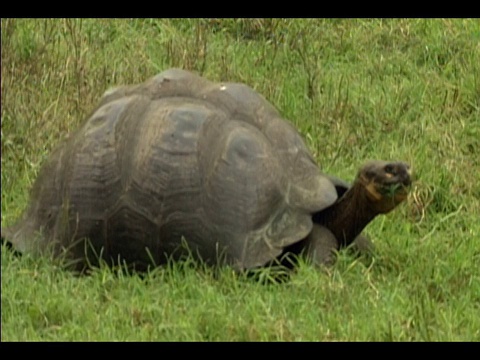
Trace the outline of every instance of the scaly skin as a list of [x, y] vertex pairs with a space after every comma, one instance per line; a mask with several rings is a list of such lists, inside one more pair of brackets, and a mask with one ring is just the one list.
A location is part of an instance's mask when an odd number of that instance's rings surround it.
[[411, 176], [409, 166], [401, 162], [392, 162], [374, 161], [368, 163], [361, 168], [353, 185], [334, 205], [312, 216], [314, 223], [325, 227], [331, 231], [337, 240], [339, 247], [349, 246], [361, 232], [377, 215], [389, 212], [406, 199], [411, 181]]

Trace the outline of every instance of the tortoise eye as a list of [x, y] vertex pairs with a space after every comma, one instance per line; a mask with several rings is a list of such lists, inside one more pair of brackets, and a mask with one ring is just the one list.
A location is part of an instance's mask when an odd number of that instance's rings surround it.
[[395, 175], [396, 173], [394, 166], [390, 164], [388, 164], [384, 167], [384, 171], [388, 174]]

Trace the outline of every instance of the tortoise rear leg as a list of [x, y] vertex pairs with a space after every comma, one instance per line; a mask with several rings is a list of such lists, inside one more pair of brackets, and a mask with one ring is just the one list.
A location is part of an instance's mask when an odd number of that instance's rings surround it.
[[4, 247], [9, 251], [15, 255], [13, 256], [19, 257], [23, 254], [22, 253], [15, 249], [12, 243], [6, 239], [3, 234], [3, 230], [2, 232], [1, 237], [1, 244], [2, 248]]

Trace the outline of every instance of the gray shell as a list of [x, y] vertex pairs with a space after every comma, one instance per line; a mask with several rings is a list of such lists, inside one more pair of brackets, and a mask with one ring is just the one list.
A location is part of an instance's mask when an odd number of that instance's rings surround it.
[[[30, 206], [22, 220], [6, 232], [17, 251], [32, 251], [44, 248], [53, 243], [57, 244], [56, 251], [67, 248], [69, 254], [83, 263], [86, 248], [106, 258], [123, 258], [127, 263], [146, 264], [153, 260], [157, 265], [165, 262], [168, 256], [178, 259], [188, 251], [213, 264], [221, 259], [238, 269], [261, 266], [279, 256], [285, 247], [306, 237], [312, 229], [311, 214], [331, 205], [337, 198], [336, 186], [344, 184], [321, 173], [300, 135], [263, 97], [246, 85], [233, 83], [215, 83], [183, 70], [169, 69], [139, 85], [118, 88], [105, 93], [98, 107], [78, 131], [64, 144], [57, 149], [43, 168], [34, 186]], [[91, 240], [91, 247], [85, 246], [84, 238]], [[43, 235], [32, 240], [39, 231]]]

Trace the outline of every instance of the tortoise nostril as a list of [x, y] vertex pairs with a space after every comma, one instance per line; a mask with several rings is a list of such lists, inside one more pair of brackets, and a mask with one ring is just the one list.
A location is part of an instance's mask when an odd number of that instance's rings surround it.
[[402, 167], [401, 179], [402, 183], [407, 186], [409, 186], [412, 182], [411, 174], [410, 170], [410, 166], [406, 164], [405, 163], [403, 169]]
[[402, 169], [406, 172], [408, 172], [410, 169], [410, 165], [406, 163], [400, 163]]

